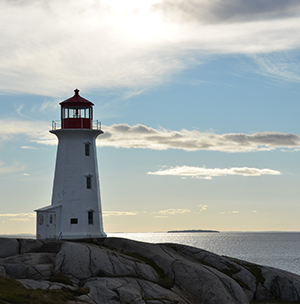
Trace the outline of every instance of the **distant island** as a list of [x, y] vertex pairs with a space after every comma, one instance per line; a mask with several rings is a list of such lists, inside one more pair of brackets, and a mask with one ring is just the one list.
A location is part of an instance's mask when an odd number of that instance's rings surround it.
[[167, 231], [167, 233], [220, 233], [220, 231], [212, 230], [174, 230], [170, 231]]

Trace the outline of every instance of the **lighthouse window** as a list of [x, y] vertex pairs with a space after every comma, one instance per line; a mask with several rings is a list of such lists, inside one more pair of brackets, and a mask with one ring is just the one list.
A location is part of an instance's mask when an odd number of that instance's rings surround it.
[[70, 224], [78, 224], [78, 218], [71, 218], [70, 220]]
[[93, 221], [93, 213], [94, 212], [90, 211], [88, 213], [88, 223], [89, 225], [93, 225], [94, 224]]
[[69, 109], [67, 108], [63, 108], [63, 119], [68, 118], [69, 113], [68, 112]]
[[87, 143], [85, 145], [85, 156], [90, 156], [90, 145], [91, 144]]
[[86, 176], [86, 183], [87, 189], [91, 189], [91, 178], [93, 177], [89, 176]]
[[67, 107], [63, 108], [62, 111], [62, 117], [63, 119], [70, 118], [86, 118], [88, 119], [92, 117], [91, 109], [87, 107], [88, 108], [78, 106], [77, 108], [76, 106], [71, 108]]
[[90, 110], [91, 109], [87, 108], [85, 110], [85, 118], [90, 118], [90, 112], [89, 114]]
[[74, 109], [70, 109], [70, 117], [75, 118], [79, 118], [81, 117], [81, 113], [80, 109], [76, 108]]

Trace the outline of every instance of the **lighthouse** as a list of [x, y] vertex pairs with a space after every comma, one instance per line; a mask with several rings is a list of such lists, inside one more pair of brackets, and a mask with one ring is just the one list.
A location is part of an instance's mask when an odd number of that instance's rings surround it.
[[103, 229], [100, 190], [95, 140], [102, 132], [100, 123], [93, 121], [93, 103], [85, 99], [79, 95], [79, 90], [76, 88], [74, 96], [60, 103], [61, 109], [61, 118], [60, 125], [53, 121], [51, 133], [57, 136], [58, 140], [58, 144], [51, 205], [37, 210], [37, 239], [54, 239], [58, 238], [67, 239], [98, 238], [106, 237]]

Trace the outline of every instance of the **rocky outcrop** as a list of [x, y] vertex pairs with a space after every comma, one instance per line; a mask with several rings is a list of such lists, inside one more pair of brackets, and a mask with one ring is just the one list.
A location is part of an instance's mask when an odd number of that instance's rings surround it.
[[75, 289], [80, 286], [89, 290], [88, 294], [79, 296], [78, 303], [147, 303], [155, 304], [164, 303], [247, 304], [253, 301], [264, 301], [281, 300], [287, 302], [300, 302], [300, 276], [277, 269], [258, 265], [232, 258], [217, 255], [201, 249], [177, 244], [151, 244], [119, 238], [107, 238], [94, 241], [86, 240], [73, 242], [63, 241], [58, 253], [42, 252], [46, 241], [6, 239], [0, 239], [0, 276], [5, 276], [19, 280], [28, 289], [60, 289], [64, 288]]
[[1, 246], [0, 247], [0, 258], [6, 258], [4, 257], [15, 255], [19, 253], [19, 244], [18, 240], [14, 239], [1, 238], [0, 241]]
[[77, 283], [82, 280], [86, 280], [92, 277], [123, 277], [138, 278], [157, 283], [160, 278], [159, 276], [152, 267], [138, 260], [120, 253], [106, 248], [91, 244], [87, 244], [66, 242], [62, 246], [60, 251], [57, 255], [55, 263], [55, 271], [66, 275], [72, 282]]
[[148, 303], [159, 304], [157, 303], [169, 304], [173, 303], [182, 304], [190, 303], [178, 294], [177, 295], [176, 290], [171, 290], [163, 287], [150, 281], [127, 277], [122, 278], [122, 277], [111, 278], [105, 277], [92, 278], [84, 285], [90, 289], [90, 296], [97, 303], [136, 303], [141, 304]]
[[20, 253], [33, 252], [37, 251], [37, 250], [43, 246], [42, 242], [38, 240], [28, 239], [22, 239], [4, 238], [0, 238], [0, 258], [3, 258], [16, 255]]

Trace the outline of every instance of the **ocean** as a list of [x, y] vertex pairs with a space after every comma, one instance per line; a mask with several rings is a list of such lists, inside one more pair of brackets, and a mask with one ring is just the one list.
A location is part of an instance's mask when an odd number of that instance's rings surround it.
[[219, 233], [108, 233], [108, 237], [120, 237], [153, 243], [176, 243], [188, 245], [210, 251], [217, 254], [236, 258], [240, 259], [261, 265], [270, 266], [291, 272], [300, 275], [300, 232], [223, 232]]
[[[222, 232], [220, 233], [107, 233], [108, 237], [119, 237], [153, 243], [176, 243], [183, 244], [199, 248], [213, 252], [217, 254], [237, 258], [261, 265], [270, 266], [291, 272], [300, 275], [300, 232]], [[32, 235], [1, 235], [3, 237], [36, 238]]]

